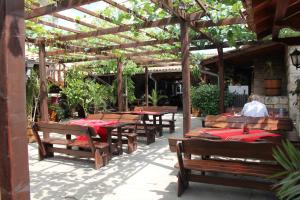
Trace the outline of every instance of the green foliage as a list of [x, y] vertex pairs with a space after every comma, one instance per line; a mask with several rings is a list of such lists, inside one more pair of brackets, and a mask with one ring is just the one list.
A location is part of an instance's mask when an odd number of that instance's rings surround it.
[[[215, 85], [204, 84], [200, 84], [199, 86], [192, 87], [191, 90], [191, 97], [192, 107], [199, 109], [203, 115], [208, 115], [212, 114], [213, 115], [218, 114], [219, 110], [219, 88]], [[229, 107], [232, 103], [233, 99], [233, 96], [227, 91], [225, 91], [225, 107]]]
[[284, 169], [284, 171], [273, 176], [270, 178], [281, 178], [281, 180], [275, 186], [276, 188], [279, 187], [279, 189], [277, 189], [277, 193], [276, 193], [279, 199], [290, 200], [300, 200], [300, 154], [298, 150], [288, 141], [286, 141], [282, 143], [282, 147], [278, 147], [273, 151], [273, 155], [274, 157], [277, 161]]
[[159, 95], [157, 90], [155, 89], [153, 89], [151, 93], [152, 94], [148, 96], [150, 101], [151, 102], [153, 106], [157, 106], [158, 102], [162, 99], [167, 98], [167, 96], [163, 95]]
[[86, 113], [89, 106], [94, 106], [95, 110], [105, 110], [110, 101], [110, 87], [104, 86], [105, 85], [100, 85], [94, 81], [90, 80], [85, 80], [85, 75], [81, 72], [75, 69], [73, 69], [68, 71], [65, 79], [66, 87], [62, 89], [61, 93], [67, 96], [67, 101], [70, 108], [76, 108], [80, 104], [84, 109]]
[[39, 92], [39, 81], [38, 76], [36, 71], [32, 70], [30, 75], [27, 80], [26, 85], [26, 107], [27, 117], [29, 121], [33, 121], [33, 115], [34, 107], [36, 102], [36, 98], [38, 98]]

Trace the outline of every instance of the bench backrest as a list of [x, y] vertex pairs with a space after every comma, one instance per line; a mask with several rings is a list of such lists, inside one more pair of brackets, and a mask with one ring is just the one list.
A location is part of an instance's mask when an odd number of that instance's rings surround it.
[[145, 111], [155, 111], [153, 112], [158, 111], [165, 112], [176, 113], [178, 111], [178, 107], [176, 106], [146, 106], [140, 107], [136, 106], [134, 109], [134, 111], [140, 111], [141, 109]]
[[87, 117], [87, 119], [100, 120], [103, 118], [104, 114], [105, 113], [99, 113], [95, 114], [89, 114]]
[[121, 122], [136, 123], [141, 120], [141, 116], [137, 115], [128, 114], [110, 113], [102, 113], [98, 114], [92, 114], [88, 115], [87, 119], [96, 119], [100, 120], [115, 121]]
[[118, 121], [122, 122], [135, 123], [135, 124], [139, 122], [141, 119], [141, 115], [124, 114], [123, 115], [122, 113], [120, 120]]
[[60, 134], [65, 135], [73, 135], [77, 136], [88, 135], [96, 135], [93, 128], [77, 125], [62, 124], [51, 122], [39, 122], [34, 124], [34, 130], [49, 134], [52, 133]]
[[242, 128], [245, 122], [246, 124], [247, 122], [248, 127], [252, 129], [262, 129], [271, 131], [280, 130], [292, 131], [293, 127], [292, 121], [288, 118], [282, 118], [276, 119], [265, 117], [230, 117], [219, 115], [213, 116], [215, 115], [209, 115], [205, 117], [204, 122], [205, 127], [222, 128]]
[[207, 156], [211, 155], [228, 157], [235, 158], [257, 159], [262, 160], [268, 160], [273, 161], [275, 160], [273, 156], [273, 150], [277, 145], [273, 143], [261, 142], [247, 143], [245, 142], [227, 141], [207, 140], [201, 139], [190, 139], [184, 140], [178, 144], [180, 146], [182, 153]]

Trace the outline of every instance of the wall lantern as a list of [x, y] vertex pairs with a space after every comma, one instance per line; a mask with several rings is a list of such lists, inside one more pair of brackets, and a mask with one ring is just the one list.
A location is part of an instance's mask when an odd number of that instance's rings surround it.
[[296, 68], [296, 69], [300, 68], [300, 51], [297, 49], [296, 49], [290, 54], [292, 62], [292, 63]]

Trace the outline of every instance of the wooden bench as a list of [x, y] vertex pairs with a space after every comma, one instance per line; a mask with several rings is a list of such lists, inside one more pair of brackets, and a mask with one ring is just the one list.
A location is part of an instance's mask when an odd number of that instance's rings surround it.
[[[81, 157], [88, 158], [94, 158], [95, 162], [95, 168], [98, 169], [103, 166], [106, 165], [111, 156], [111, 152], [109, 152], [110, 143], [100, 142], [96, 139], [97, 135], [92, 127], [87, 127], [76, 125], [65, 125], [56, 123], [44, 122], [40, 122], [33, 125], [34, 134], [38, 143], [39, 147], [39, 159], [42, 160], [45, 158], [53, 157], [55, 152], [65, 154]], [[87, 141], [80, 141], [72, 138], [72, 136], [87, 136]], [[40, 137], [39, 132], [43, 133], [44, 137]], [[61, 137], [62, 134], [65, 137]]]
[[[273, 185], [276, 180], [269, 180], [269, 177], [284, 170], [277, 164], [272, 155], [272, 151], [276, 144], [272, 143], [248, 143], [228, 141], [218, 141], [195, 139], [184, 139], [177, 144], [177, 153], [178, 163], [175, 165], [179, 168], [178, 179], [178, 197], [188, 188], [190, 182], [199, 182], [203, 183], [237, 187], [241, 187], [271, 191]], [[194, 155], [201, 156], [199, 157], [194, 157]], [[204, 157], [209, 159], [200, 159]], [[191, 155], [189, 159], [187, 155]]]
[[[148, 111], [157, 112], [155, 111], [166, 112], [171, 113], [172, 115], [171, 119], [162, 119], [163, 124], [162, 126], [166, 128], [169, 128], [169, 132], [172, 133], [176, 132], [175, 131], [175, 124], [176, 118], [175, 120], [175, 115], [178, 111], [178, 107], [176, 106], [144, 106], [142, 107], [135, 107], [134, 110], [137, 111], [143, 110], [144, 111]], [[149, 121], [153, 121], [153, 119], [149, 119]]]
[[[114, 121], [132, 123], [132, 125], [123, 127], [122, 130], [122, 143], [127, 145], [127, 153], [129, 153], [129, 154], [133, 152], [137, 149], [137, 138], [138, 134], [137, 131], [137, 127], [140, 122], [140, 116], [136, 115], [126, 114], [104, 113], [100, 113], [98, 114], [91, 114], [86, 118], [91, 119], [95, 119], [107, 121]], [[111, 135], [116, 136], [117, 134], [114, 130]], [[113, 141], [115, 141], [115, 138], [113, 138]]]

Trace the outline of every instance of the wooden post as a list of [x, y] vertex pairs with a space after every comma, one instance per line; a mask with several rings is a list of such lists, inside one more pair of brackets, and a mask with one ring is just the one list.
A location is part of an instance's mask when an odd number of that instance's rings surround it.
[[148, 99], [149, 91], [149, 84], [148, 86], [149, 82], [149, 73], [147, 65], [145, 68], [145, 102], [146, 106], [149, 106], [149, 97]]
[[122, 62], [119, 60], [118, 59], [117, 66], [117, 85], [118, 101], [118, 109], [119, 111], [123, 111], [123, 96], [122, 79]]
[[183, 135], [189, 131], [191, 127], [191, 110], [190, 89], [190, 80], [189, 51], [189, 45], [188, 26], [186, 21], [180, 23], [181, 31], [181, 43], [182, 63], [182, 72], [183, 92], [182, 96], [183, 100]]
[[125, 103], [124, 101], [125, 105], [124, 107], [125, 111], [128, 111], [128, 78], [129, 77], [125, 76], [125, 84], [124, 82], [125, 86], [125, 99], [124, 97], [125, 101]]
[[49, 121], [48, 110], [48, 98], [47, 85], [46, 68], [45, 45], [46, 44], [43, 43], [39, 44], [39, 69], [40, 87], [40, 108], [41, 120], [44, 121]]
[[0, 200], [26, 200], [30, 199], [29, 169], [28, 166], [28, 152], [26, 130], [26, 113], [25, 104], [26, 100], [25, 93], [25, 60], [24, 56], [25, 52], [25, 40], [24, 9], [24, 0], [0, 0], [0, 7], [1, 12], [0, 17], [0, 112], [1, 110], [0, 120]]
[[225, 95], [224, 75], [224, 66], [223, 53], [223, 49], [222, 47], [218, 47], [218, 65], [219, 83], [220, 94], [219, 99], [219, 109], [220, 113], [224, 113], [225, 109], [224, 103]]

